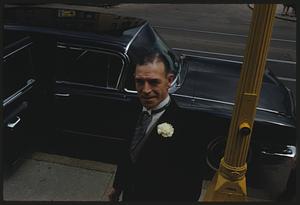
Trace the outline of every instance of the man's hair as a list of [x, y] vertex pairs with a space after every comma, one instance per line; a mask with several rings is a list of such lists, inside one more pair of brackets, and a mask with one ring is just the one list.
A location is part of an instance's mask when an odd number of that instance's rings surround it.
[[136, 58], [136, 64], [139, 65], [146, 65], [150, 63], [154, 63], [155, 61], [163, 63], [165, 68], [165, 73], [167, 74], [172, 72], [172, 71], [169, 64], [168, 60], [166, 58], [161, 52], [157, 51], [150, 50], [150, 51], [143, 53], [138, 53], [140, 54], [139, 58]]

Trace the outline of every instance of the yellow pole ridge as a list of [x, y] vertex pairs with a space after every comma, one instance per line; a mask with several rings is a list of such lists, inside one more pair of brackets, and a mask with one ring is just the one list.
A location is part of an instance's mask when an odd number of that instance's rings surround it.
[[224, 157], [221, 160], [219, 168], [208, 187], [204, 200], [205, 201], [247, 201], [246, 179], [245, 174], [247, 170], [247, 164], [246, 162], [255, 115], [263, 78], [268, 50], [271, 38], [276, 8], [276, 4], [256, 4], [253, 9], [252, 20], [249, 32], [243, 65], [242, 66], [232, 117], [225, 149]]

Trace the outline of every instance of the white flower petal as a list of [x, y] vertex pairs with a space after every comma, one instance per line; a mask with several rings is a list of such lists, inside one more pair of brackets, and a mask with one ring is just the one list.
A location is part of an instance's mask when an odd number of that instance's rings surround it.
[[174, 129], [172, 125], [168, 123], [161, 123], [163, 124], [159, 124], [157, 127], [157, 131], [159, 135], [160, 134], [164, 137], [171, 137], [174, 133]]

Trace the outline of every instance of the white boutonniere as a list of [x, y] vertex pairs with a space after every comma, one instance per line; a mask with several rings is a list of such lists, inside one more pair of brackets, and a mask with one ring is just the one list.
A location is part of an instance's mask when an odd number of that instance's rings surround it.
[[172, 137], [173, 133], [174, 133], [174, 129], [172, 125], [168, 123], [164, 122], [166, 123], [159, 124], [157, 127], [157, 132], [158, 134], [163, 136], [165, 138]]

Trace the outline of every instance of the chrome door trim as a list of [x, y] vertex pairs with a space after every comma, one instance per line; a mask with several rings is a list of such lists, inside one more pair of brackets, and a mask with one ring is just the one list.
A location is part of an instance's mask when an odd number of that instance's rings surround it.
[[23, 87], [14, 93], [10, 96], [3, 100], [3, 107], [4, 107], [16, 100], [17, 98], [25, 93], [32, 88], [32, 84], [33, 85], [35, 81], [34, 79], [30, 79], [26, 82], [28, 83]]

